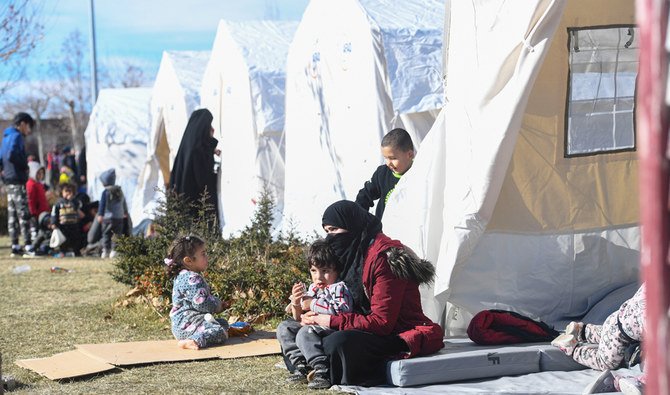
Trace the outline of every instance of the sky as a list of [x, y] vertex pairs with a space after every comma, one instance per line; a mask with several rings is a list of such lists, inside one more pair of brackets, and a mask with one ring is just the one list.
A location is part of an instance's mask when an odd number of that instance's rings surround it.
[[[141, 67], [150, 86], [157, 72], [163, 50], [211, 50], [219, 19], [226, 19], [236, 21], [268, 19], [299, 20], [309, 0], [94, 0], [97, 64], [107, 70], [112, 78], [121, 75], [128, 63]], [[59, 57], [62, 43], [73, 30], [80, 30], [88, 47], [90, 27], [89, 10], [89, 0], [41, 0], [40, 22], [44, 27], [43, 37], [26, 63], [27, 73], [26, 80], [49, 81], [48, 62]], [[6, 65], [0, 65], [0, 81], [6, 80], [10, 72]], [[21, 95], [27, 85], [24, 80], [9, 95]]]

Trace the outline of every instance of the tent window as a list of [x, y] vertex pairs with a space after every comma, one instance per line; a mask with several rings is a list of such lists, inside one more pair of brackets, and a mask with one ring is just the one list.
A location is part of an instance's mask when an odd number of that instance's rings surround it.
[[566, 120], [565, 157], [591, 155], [601, 153], [635, 150], [634, 112], [639, 40], [638, 29], [633, 26], [597, 27], [568, 29], [569, 45], [569, 80]]

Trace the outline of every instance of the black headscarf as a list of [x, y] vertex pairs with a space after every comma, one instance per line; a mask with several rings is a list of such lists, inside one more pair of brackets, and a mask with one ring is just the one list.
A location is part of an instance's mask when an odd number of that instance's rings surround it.
[[354, 310], [364, 314], [370, 314], [370, 302], [364, 291], [362, 280], [364, 261], [371, 243], [382, 229], [382, 224], [378, 218], [368, 212], [356, 203], [344, 199], [330, 205], [324, 212], [322, 219], [322, 226], [329, 225], [348, 230], [344, 233], [330, 234], [325, 239], [338, 257], [340, 265], [339, 269], [340, 277], [347, 285], [354, 300]]
[[206, 109], [199, 109], [192, 113], [185, 130], [179, 147], [171, 173], [169, 185], [171, 190], [183, 195], [192, 202], [199, 200], [206, 187], [209, 197], [207, 201], [216, 211], [217, 207], [217, 176], [214, 172], [214, 151], [218, 142], [211, 134], [211, 127], [213, 117], [210, 111]]

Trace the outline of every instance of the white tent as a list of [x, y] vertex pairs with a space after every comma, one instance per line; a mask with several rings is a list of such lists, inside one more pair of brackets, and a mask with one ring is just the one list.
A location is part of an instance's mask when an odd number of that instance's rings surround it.
[[261, 21], [231, 22], [222, 20], [219, 24], [210, 59], [202, 79], [201, 105], [211, 111], [214, 116], [213, 125], [216, 131], [222, 153], [219, 198], [222, 229], [224, 236], [240, 231], [249, 224], [255, 208], [255, 203], [264, 187], [273, 195], [276, 204], [275, 225], [279, 224], [283, 205], [284, 171], [284, 144], [283, 139], [285, 70], [286, 58], [289, 44], [297, 27], [297, 22], [279, 21]]
[[209, 57], [210, 51], [164, 51], [161, 62], [151, 94], [151, 105], [150, 134], [146, 151], [143, 155], [145, 159], [144, 167], [138, 179], [138, 186], [133, 197], [133, 210], [131, 214], [135, 226], [145, 219], [153, 219], [153, 213], [163, 193], [165, 185], [169, 180], [170, 172], [190, 114], [197, 108], [200, 102], [199, 89], [203, 73]]
[[124, 89], [102, 89], [91, 114], [85, 133], [87, 167], [88, 193], [92, 200], [98, 200], [102, 194], [103, 186], [97, 177], [104, 171], [114, 167], [116, 173], [116, 184], [121, 186], [127, 200], [129, 212], [132, 208], [132, 198], [136, 187], [138, 176], [143, 166], [149, 134], [149, 108], [151, 89], [147, 88], [126, 88]]
[[[497, 308], [512, 310], [553, 323], [583, 315], [605, 293], [637, 279], [640, 243], [639, 239], [637, 185], [637, 157], [634, 151], [633, 100], [638, 44], [632, 0], [533, 0], [513, 2], [493, 0], [485, 2], [449, 2], [447, 18], [450, 24], [446, 71], [446, 105], [427, 136], [411, 170], [401, 179], [387, 205], [384, 217], [384, 232], [399, 239], [436, 264], [438, 277], [433, 290], [424, 291], [424, 304], [432, 317], [444, 321], [446, 303], [457, 305], [466, 316], [484, 309]], [[447, 314], [447, 325], [454, 315]]]
[[354, 199], [358, 191], [382, 162], [380, 147], [382, 136], [394, 127], [403, 127], [409, 131], [417, 148], [434, 121], [435, 114], [443, 105], [441, 60], [444, 24], [444, 0], [312, 0], [308, 6], [289, 50], [287, 66], [286, 113], [286, 140], [285, 227], [308, 233], [320, 229], [320, 219], [324, 209], [332, 202], [345, 198]]

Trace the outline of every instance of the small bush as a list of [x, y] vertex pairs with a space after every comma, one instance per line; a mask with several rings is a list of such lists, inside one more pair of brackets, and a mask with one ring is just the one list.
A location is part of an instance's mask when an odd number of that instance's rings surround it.
[[[231, 304], [226, 313], [248, 321], [254, 321], [283, 315], [293, 282], [307, 280], [304, 262], [305, 242], [291, 233], [272, 238], [272, 227], [274, 203], [269, 193], [264, 192], [258, 201], [256, 210], [250, 224], [238, 236], [227, 239], [221, 238], [211, 219], [215, 214], [207, 204], [205, 195], [195, 204], [198, 218], [190, 218], [187, 210], [182, 209], [188, 204], [181, 196], [171, 195], [161, 202], [155, 220], [157, 235], [151, 238], [137, 236], [120, 238], [117, 246], [120, 256], [115, 262], [114, 279], [137, 288], [142, 293], [153, 298], [159, 297], [169, 301], [172, 289], [172, 281], [164, 272], [163, 260], [170, 244], [177, 236], [191, 233], [200, 235], [206, 240], [209, 259], [209, 270], [204, 274], [214, 294]], [[168, 309], [169, 303], [164, 303], [164, 310]]]

